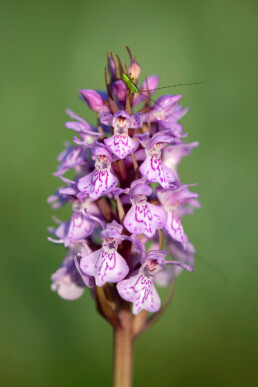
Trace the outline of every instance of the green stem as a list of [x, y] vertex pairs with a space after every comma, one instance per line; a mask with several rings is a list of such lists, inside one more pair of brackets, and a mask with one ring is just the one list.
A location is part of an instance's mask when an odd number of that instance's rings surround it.
[[113, 387], [132, 387], [133, 356], [133, 320], [131, 312], [128, 310], [122, 309], [119, 314], [121, 325], [120, 327], [114, 327], [114, 380]]

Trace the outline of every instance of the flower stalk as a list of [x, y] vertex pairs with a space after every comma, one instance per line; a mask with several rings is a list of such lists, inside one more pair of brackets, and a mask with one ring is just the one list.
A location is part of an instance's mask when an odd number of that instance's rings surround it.
[[133, 333], [133, 317], [130, 310], [129, 311], [127, 307], [122, 309], [119, 313], [119, 317], [121, 322], [121, 326], [115, 327], [114, 330], [114, 376], [113, 387], [132, 387], [133, 369], [133, 346], [134, 342]]

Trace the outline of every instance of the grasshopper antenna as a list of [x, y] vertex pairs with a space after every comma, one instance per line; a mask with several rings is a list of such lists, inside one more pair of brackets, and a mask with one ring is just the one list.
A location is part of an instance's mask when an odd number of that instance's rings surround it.
[[142, 91], [144, 92], [153, 91], [167, 88], [176, 87], [190, 85], [194, 85], [203, 84], [207, 83], [205, 81], [202, 81], [198, 82], [186, 83], [176, 84], [172, 85], [158, 88], [146, 90]]
[[229, 280], [228, 278], [221, 269], [216, 265], [205, 258], [201, 256], [198, 254], [195, 255], [195, 256], [198, 260], [203, 262], [206, 266], [217, 273], [224, 282], [227, 286], [229, 282]]

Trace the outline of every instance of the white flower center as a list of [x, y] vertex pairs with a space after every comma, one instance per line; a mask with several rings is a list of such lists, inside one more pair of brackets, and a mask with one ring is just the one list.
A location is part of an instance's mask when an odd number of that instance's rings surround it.
[[108, 158], [106, 156], [102, 155], [98, 155], [96, 158], [95, 163], [95, 169], [101, 169], [99, 170], [108, 169], [110, 166], [110, 162]]
[[141, 194], [138, 195], [133, 198], [131, 198], [131, 201], [133, 205], [145, 204], [147, 200], [147, 197], [145, 195]]
[[128, 135], [129, 122], [128, 121], [125, 117], [118, 117], [115, 122], [114, 127], [114, 134], [121, 135], [121, 134]]
[[160, 265], [157, 260], [152, 259], [148, 259], [144, 264], [141, 270], [144, 275], [145, 276], [149, 278], [149, 277], [153, 277], [158, 273], [163, 270], [163, 265]]
[[108, 238], [104, 239], [104, 240], [102, 244], [103, 249], [108, 252], [115, 250], [117, 250], [118, 246], [118, 241], [116, 239], [112, 238]]

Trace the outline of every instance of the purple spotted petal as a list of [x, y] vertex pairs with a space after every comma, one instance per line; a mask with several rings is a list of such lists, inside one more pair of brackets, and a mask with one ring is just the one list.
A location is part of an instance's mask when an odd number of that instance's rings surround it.
[[65, 246], [69, 246], [72, 242], [83, 239], [87, 237], [93, 232], [94, 228], [94, 221], [91, 219], [85, 214], [81, 212], [74, 212], [72, 216], [70, 221], [69, 230], [66, 236], [65, 237]]
[[124, 225], [128, 231], [134, 234], [138, 235], [143, 233], [150, 238], [154, 236], [157, 229], [159, 229], [165, 226], [167, 215], [163, 208], [146, 202], [142, 204], [133, 205], [127, 214], [124, 220]]
[[60, 224], [57, 229], [50, 228], [49, 231], [59, 240], [56, 240], [49, 238], [52, 242], [57, 243], [64, 243], [65, 247], [70, 246], [73, 242], [81, 240], [87, 238], [93, 231], [95, 226], [94, 222], [96, 221], [93, 216], [87, 213], [81, 212], [83, 211], [73, 212], [71, 219], [68, 221]]
[[115, 250], [107, 251], [103, 248], [94, 252], [87, 256], [82, 258], [80, 265], [81, 269], [85, 274], [90, 275], [95, 277], [96, 285], [100, 287], [104, 285], [106, 282], [110, 282], [115, 283], [121, 281], [128, 274], [129, 270], [128, 266], [126, 262], [122, 256]]
[[155, 182], [160, 184], [163, 188], [167, 188], [167, 190], [170, 186], [170, 183], [175, 181], [177, 176], [173, 173], [174, 172], [164, 165], [162, 161], [160, 156], [156, 154], [152, 154], [154, 155], [147, 155], [146, 159], [142, 164], [139, 169], [143, 177], [145, 177], [150, 182]]
[[186, 241], [187, 239], [183, 229], [183, 227], [179, 217], [177, 216], [175, 211], [173, 211], [168, 213], [167, 222], [165, 228], [172, 239], [179, 242], [185, 247]]
[[70, 221], [69, 228], [67, 235], [65, 237], [65, 246], [69, 246], [72, 242], [83, 239], [87, 237], [93, 232], [94, 228], [94, 222], [87, 215], [82, 213], [83, 212], [74, 212]]
[[101, 112], [100, 115], [100, 122], [105, 125], [110, 126], [112, 125], [113, 119], [113, 115], [111, 113]]
[[141, 128], [143, 123], [142, 122], [142, 114], [140, 113], [136, 113], [131, 116], [131, 121], [130, 128]]
[[143, 133], [139, 134], [136, 134], [135, 136], [140, 143], [145, 149], [151, 140], [149, 134], [150, 133]]
[[139, 143], [127, 135], [114, 135], [109, 138], [104, 140], [105, 144], [112, 153], [116, 155], [119, 159], [123, 159], [130, 154], [132, 154], [138, 148], [139, 144]]
[[90, 196], [94, 201], [103, 195], [104, 195], [112, 191], [116, 186], [118, 182], [117, 177], [113, 176], [109, 169], [105, 169], [103, 170], [96, 170], [82, 178], [78, 182], [78, 188], [81, 192], [87, 196]]
[[141, 273], [138, 274], [120, 282], [117, 285], [117, 289], [120, 296], [125, 300], [133, 303], [133, 307], [132, 311], [136, 316], [140, 311], [144, 309], [152, 313], [158, 311], [160, 308], [161, 302], [152, 280], [146, 277]]

